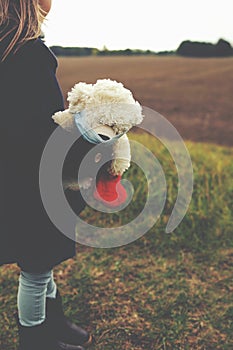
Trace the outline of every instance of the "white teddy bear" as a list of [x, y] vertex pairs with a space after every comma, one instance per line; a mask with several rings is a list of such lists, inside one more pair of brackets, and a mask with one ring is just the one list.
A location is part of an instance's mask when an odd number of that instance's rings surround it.
[[126, 134], [132, 127], [141, 123], [143, 118], [141, 105], [133, 98], [132, 92], [124, 87], [122, 83], [107, 79], [100, 79], [94, 84], [89, 84], [82, 82], [76, 84], [68, 94], [69, 107], [64, 111], [57, 112], [52, 117], [54, 121], [68, 131], [74, 128], [78, 128], [82, 135], [90, 142], [95, 144], [107, 141], [100, 138], [100, 134], [106, 136], [109, 141], [113, 140], [113, 158], [108, 170], [110, 176], [120, 177], [129, 168], [131, 158], [129, 141]]

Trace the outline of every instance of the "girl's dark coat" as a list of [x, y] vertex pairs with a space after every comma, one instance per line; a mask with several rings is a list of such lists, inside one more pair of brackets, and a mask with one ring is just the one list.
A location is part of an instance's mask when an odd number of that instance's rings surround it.
[[[39, 168], [42, 152], [49, 137], [56, 127], [51, 117], [54, 112], [64, 109], [63, 98], [55, 75], [57, 64], [56, 58], [40, 39], [36, 39], [22, 46], [16, 53], [0, 64], [0, 117], [1, 121], [0, 132], [0, 157], [1, 161], [0, 182], [0, 264], [11, 263], [17, 263], [22, 269], [33, 272], [46, 270], [75, 255], [75, 243], [58, 231], [48, 217], [41, 200], [39, 186]], [[76, 212], [81, 212], [85, 205], [80, 195], [77, 195], [77, 204]], [[0, 59], [7, 42], [3, 40], [0, 44]], [[82, 145], [82, 153], [85, 146], [85, 141]]]

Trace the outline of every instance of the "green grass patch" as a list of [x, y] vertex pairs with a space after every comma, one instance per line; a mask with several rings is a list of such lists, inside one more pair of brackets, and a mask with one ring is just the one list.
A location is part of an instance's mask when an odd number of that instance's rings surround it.
[[[155, 154], [165, 173], [167, 185], [167, 197], [163, 213], [155, 225], [142, 237], [133, 243], [118, 248], [100, 249], [77, 245], [77, 254], [75, 258], [66, 261], [55, 268], [55, 276], [63, 297], [67, 316], [95, 334], [96, 344], [90, 349], [103, 350], [136, 350], [140, 349], [155, 350], [176, 350], [180, 349], [201, 350], [229, 350], [233, 348], [233, 287], [232, 276], [233, 254], [232, 233], [233, 183], [233, 149], [208, 144], [186, 143], [191, 156], [194, 172], [194, 188], [192, 200], [185, 218], [173, 233], [167, 235], [164, 230], [177, 195], [177, 175], [174, 163], [165, 147], [148, 135], [138, 134], [131, 134], [132, 138], [142, 143]], [[0, 309], [1, 313], [0, 328], [0, 350], [16, 350], [17, 334], [16, 325], [13, 315], [16, 309], [17, 280], [19, 271], [15, 265], [0, 268]], [[82, 218], [91, 223], [109, 227], [122, 225], [138, 215], [144, 205], [147, 194], [147, 184], [143, 171], [133, 164], [125, 176], [132, 183], [135, 189], [132, 204], [120, 213], [106, 214], [87, 208], [82, 214]]]

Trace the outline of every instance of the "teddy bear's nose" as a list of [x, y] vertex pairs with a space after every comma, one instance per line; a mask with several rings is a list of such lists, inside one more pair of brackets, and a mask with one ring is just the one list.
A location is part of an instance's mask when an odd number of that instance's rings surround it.
[[106, 141], [110, 139], [111, 138], [107, 136], [102, 134], [97, 134], [105, 141]]

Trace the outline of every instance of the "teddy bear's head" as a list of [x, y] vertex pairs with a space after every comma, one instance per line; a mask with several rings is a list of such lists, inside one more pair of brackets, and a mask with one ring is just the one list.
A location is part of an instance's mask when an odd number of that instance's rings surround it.
[[134, 126], [141, 123], [143, 118], [141, 106], [133, 97], [132, 92], [124, 87], [123, 84], [109, 79], [100, 79], [94, 84], [89, 84], [81, 82], [75, 85], [68, 94], [69, 108], [62, 112], [57, 112], [53, 117], [55, 122], [67, 129], [72, 128], [74, 120], [73, 115], [85, 111], [85, 117], [87, 125], [91, 128], [95, 128], [102, 125], [110, 126], [116, 134], [126, 132]]

